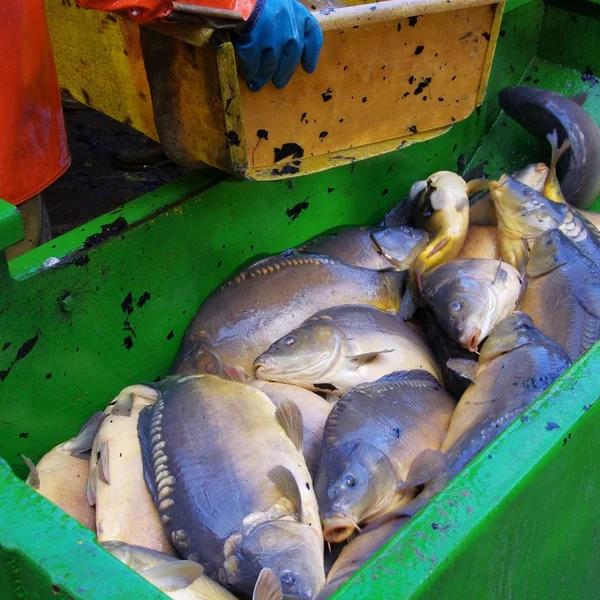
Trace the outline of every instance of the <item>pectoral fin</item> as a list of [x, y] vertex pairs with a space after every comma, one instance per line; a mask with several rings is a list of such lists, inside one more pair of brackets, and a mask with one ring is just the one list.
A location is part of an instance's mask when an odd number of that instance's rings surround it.
[[415, 283], [411, 280], [407, 286], [401, 302], [398, 314], [401, 319], [408, 320], [413, 316], [417, 309], [417, 295]]
[[97, 473], [97, 466], [95, 465], [90, 468], [86, 485], [86, 497], [89, 505], [94, 507], [96, 503]]
[[203, 575], [198, 578], [189, 586], [180, 592], [173, 592], [169, 594], [174, 600], [187, 600], [191, 598], [195, 600], [237, 600], [237, 597], [206, 575]]
[[299, 451], [303, 452], [303, 430], [304, 426], [302, 413], [295, 402], [286, 399], [278, 406], [275, 412], [275, 416], [278, 422]]
[[242, 383], [247, 383], [250, 379], [244, 369], [237, 367], [231, 365], [223, 364], [222, 371], [222, 378], [225, 379]]
[[575, 293], [578, 300], [582, 306], [588, 313], [596, 318], [600, 318], [600, 286], [594, 285], [585, 285], [575, 289]]
[[135, 397], [133, 393], [129, 392], [130, 393], [122, 393], [117, 399], [111, 411], [111, 416], [122, 416], [129, 417], [131, 414]]
[[100, 439], [97, 445], [97, 453], [96, 451], [97, 463], [96, 467], [98, 476], [105, 484], [110, 484], [109, 454], [109, 447], [107, 441], [104, 439]]
[[369, 363], [375, 360], [379, 355], [394, 352], [394, 349], [386, 349], [378, 351], [370, 352], [349, 356], [346, 357], [350, 362], [355, 363], [358, 367]]
[[270, 470], [267, 474], [272, 483], [273, 483], [277, 486], [284, 496], [292, 502], [296, 508], [300, 521], [302, 521], [302, 510], [303, 510], [300, 490], [295, 477], [289, 469], [281, 465], [277, 465]]
[[471, 382], [475, 382], [476, 375], [477, 371], [479, 365], [477, 361], [472, 360], [455, 358], [447, 361], [446, 366]]
[[102, 423], [107, 416], [103, 411], [99, 411], [92, 414], [92, 415], [84, 424], [76, 437], [64, 443], [61, 447], [61, 451], [69, 452], [73, 455], [77, 455], [91, 450], [96, 435]]
[[467, 194], [469, 195], [477, 193], [489, 189], [490, 180], [483, 178], [478, 178], [476, 179], [472, 179], [467, 182]]
[[416, 456], [411, 465], [405, 481], [398, 486], [399, 489], [405, 489], [425, 484], [433, 479], [446, 469], [446, 456], [439, 450], [424, 449]]
[[40, 485], [40, 480], [38, 471], [35, 465], [29, 458], [22, 454], [20, 455], [27, 466], [30, 472], [26, 480], [26, 483], [35, 489], [39, 489]]
[[203, 574], [204, 570], [202, 566], [196, 562], [184, 560], [166, 563], [143, 571], [139, 574], [155, 586], [164, 591], [175, 591], [190, 585]]
[[279, 579], [271, 569], [263, 568], [260, 573], [253, 592], [252, 600], [282, 600], [283, 596], [281, 585]]

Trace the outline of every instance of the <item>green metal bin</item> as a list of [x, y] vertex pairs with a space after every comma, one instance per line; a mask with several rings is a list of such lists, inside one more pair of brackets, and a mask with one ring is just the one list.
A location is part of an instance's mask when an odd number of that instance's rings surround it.
[[[131, 599], [165, 598], [162, 594], [95, 544], [94, 536], [23, 483], [26, 472], [20, 453], [36, 460], [56, 444], [74, 435], [90, 413], [101, 408], [128, 384], [153, 380], [167, 372], [189, 321], [203, 299], [249, 260], [286, 249], [332, 226], [374, 223], [406, 193], [413, 181], [441, 169], [460, 170], [487, 160], [486, 172], [496, 175], [542, 158], [536, 140], [500, 113], [496, 92], [504, 86], [522, 83], [550, 88], [569, 95], [589, 91], [586, 107], [600, 123], [600, 87], [594, 73], [600, 73], [600, 19], [593, 3], [575, 0], [565, 8], [515, 0], [506, 7], [486, 101], [473, 115], [439, 138], [384, 156], [289, 181], [259, 183], [235, 180], [214, 172], [195, 173], [132, 202], [7, 264], [2, 250], [18, 240], [22, 227], [16, 209], [0, 201], [0, 540], [0, 598]], [[600, 346], [596, 345], [529, 410], [467, 467], [443, 492], [336, 593], [335, 600], [370, 598], [516, 599], [593, 598], [600, 597], [600, 476], [597, 458], [600, 453]], [[51, 266], [43, 266], [49, 257], [60, 259]]]

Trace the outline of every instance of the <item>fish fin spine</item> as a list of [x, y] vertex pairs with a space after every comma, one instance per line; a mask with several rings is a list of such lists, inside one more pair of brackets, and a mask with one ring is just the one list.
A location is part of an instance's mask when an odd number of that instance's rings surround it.
[[260, 573], [253, 592], [252, 600], [282, 600], [283, 596], [281, 584], [277, 576], [271, 569], [263, 568]]
[[291, 501], [294, 505], [298, 514], [299, 520], [303, 522], [303, 508], [301, 494], [296, 478], [290, 470], [282, 465], [275, 465], [267, 474], [268, 477], [273, 484], [277, 486], [284, 496]]
[[295, 402], [286, 398], [277, 408], [275, 412], [275, 416], [278, 422], [300, 453], [303, 451], [303, 430], [304, 426], [302, 413]]

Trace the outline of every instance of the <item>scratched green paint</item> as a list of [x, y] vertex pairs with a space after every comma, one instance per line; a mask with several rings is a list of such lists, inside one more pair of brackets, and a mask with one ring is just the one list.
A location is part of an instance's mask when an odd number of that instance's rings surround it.
[[[499, 115], [497, 92], [502, 86], [525, 82], [575, 94], [590, 88], [581, 78], [587, 48], [593, 62], [598, 25], [577, 16], [582, 28], [565, 32], [557, 25], [571, 17], [558, 9], [512, 0], [505, 18], [486, 102], [471, 117], [440, 138], [377, 159], [286, 182], [262, 183], [240, 182], [210, 171], [192, 175], [147, 195], [10, 263], [0, 256], [0, 457], [0, 534], [0, 589], [3, 598], [158, 598], [163, 596], [92, 543], [94, 537], [11, 475], [7, 465], [24, 477], [20, 452], [37, 461], [45, 451], [74, 434], [91, 411], [102, 408], [123, 387], [133, 382], [150, 381], [167, 371], [188, 322], [202, 299], [247, 261], [292, 246], [317, 233], [340, 224], [374, 223], [406, 193], [413, 180], [440, 169], [451, 169], [488, 160], [486, 172], [493, 174], [545, 157], [525, 132]], [[595, 597], [599, 576], [595, 508], [600, 479], [593, 457], [598, 455], [597, 427], [600, 380], [592, 375], [600, 357], [597, 346], [509, 432], [498, 440], [336, 595], [336, 600], [360, 598], [521, 598], [570, 596], [575, 588], [579, 597]], [[10, 206], [0, 203], [0, 249], [19, 238], [21, 225]], [[596, 116], [600, 110], [600, 96], [593, 89], [586, 107]], [[60, 266], [44, 270], [41, 264], [50, 257], [61, 258]], [[560, 423], [560, 429], [546, 430], [547, 421]], [[552, 33], [552, 44], [542, 41]]]

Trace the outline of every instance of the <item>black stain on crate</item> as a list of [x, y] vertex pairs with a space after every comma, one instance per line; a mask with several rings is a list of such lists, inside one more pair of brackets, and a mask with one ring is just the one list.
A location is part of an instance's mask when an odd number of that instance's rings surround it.
[[127, 228], [128, 224], [124, 217], [120, 216], [111, 223], [100, 225], [101, 232], [89, 236], [84, 242], [82, 247], [85, 251], [108, 239], [117, 235]]
[[581, 78], [583, 82], [590, 83], [595, 86], [599, 81], [599, 80], [594, 74], [591, 68], [591, 66], [587, 65], [586, 70], [582, 73]]
[[22, 432], [20, 433], [19, 434], [19, 439], [24, 438], [28, 438], [29, 434], [28, 432]]
[[303, 122], [305, 119], [307, 115], [307, 113], [305, 112], [301, 114], [300, 122]]
[[263, 139], [268, 140], [268, 136], [269, 134], [268, 130], [264, 129], [259, 129], [256, 134], [259, 139]]
[[322, 139], [323, 139], [328, 136], [328, 131], [322, 131], [321, 133], [320, 131], [319, 138]]
[[271, 170], [271, 174], [275, 176], [288, 175], [292, 175], [297, 173], [301, 170], [296, 166], [291, 165], [287, 164], [280, 169], [275, 168]]
[[24, 342], [18, 350], [15, 358], [15, 362], [19, 361], [29, 354], [33, 349], [37, 343], [39, 338], [39, 333], [25, 342]]
[[167, 340], [171, 340], [172, 339], [174, 335], [174, 331], [172, 329], [167, 336], [166, 338]]
[[464, 170], [466, 165], [466, 161], [465, 157], [463, 153], [460, 153], [457, 159], [457, 170], [458, 174], [462, 174]]
[[302, 212], [308, 208], [309, 204], [306, 200], [302, 202], [298, 203], [293, 207], [286, 210], [286, 216], [290, 218], [293, 222]]
[[560, 428], [560, 425], [555, 422], [551, 421], [548, 421], [545, 427], [546, 430], [549, 431]]
[[422, 93], [424, 89], [428, 87], [430, 85], [431, 81], [431, 77], [426, 77], [428, 78], [423, 78], [422, 80], [414, 91], [414, 95], [418, 95]]
[[331, 100], [333, 96], [332, 97], [332, 92], [331, 88], [328, 88], [326, 91], [321, 94], [322, 98], [324, 102], [327, 102]]
[[408, 127], [409, 131], [414, 134], [417, 133], [418, 130], [416, 125], [412, 125]]
[[13, 343], [9, 341], [4, 344], [2, 348], [2, 351], [6, 351], [11, 345]]
[[490, 39], [490, 34], [487, 32], [482, 32], [482, 37], [483, 37], [489, 42], [491, 38]]
[[304, 157], [304, 150], [301, 146], [296, 143], [289, 142], [283, 144], [281, 148], [274, 148], [274, 162], [277, 162], [290, 156], [297, 159]]
[[417, 46], [414, 52], [415, 55], [419, 55], [423, 52], [424, 48], [424, 46], [422, 45], [418, 45], [420, 46]]
[[408, 18], [408, 24], [410, 27], [414, 27], [416, 26], [418, 19], [423, 15], [418, 15], [420, 16], [413, 16]]
[[227, 146], [237, 146], [239, 147], [241, 142], [240, 141], [238, 134], [234, 131], [230, 130], [225, 133], [227, 140]]
[[150, 293], [146, 290], [138, 300], [137, 304], [138, 308], [142, 308], [151, 297]]
[[129, 350], [133, 347], [133, 341], [132, 337], [128, 335], [124, 338], [123, 343], [124, 347]]

